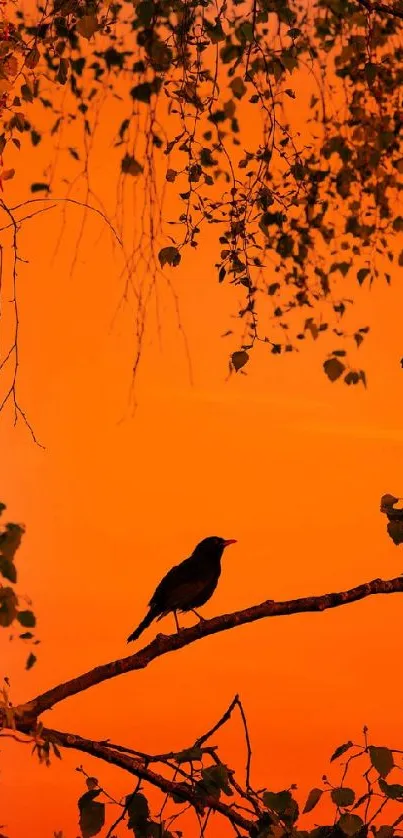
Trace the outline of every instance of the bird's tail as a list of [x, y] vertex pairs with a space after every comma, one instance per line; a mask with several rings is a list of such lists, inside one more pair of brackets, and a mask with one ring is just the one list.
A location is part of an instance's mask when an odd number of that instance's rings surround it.
[[145, 617], [141, 622], [134, 632], [127, 638], [127, 643], [137, 640], [146, 628], [150, 625], [157, 615], [154, 609], [151, 607]]

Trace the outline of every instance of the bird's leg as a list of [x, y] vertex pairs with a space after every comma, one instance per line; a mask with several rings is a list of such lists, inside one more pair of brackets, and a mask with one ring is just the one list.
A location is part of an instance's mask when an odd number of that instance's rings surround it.
[[176, 625], [177, 632], [179, 633], [181, 629], [180, 628], [177, 616], [177, 614], [176, 610], [173, 610], [174, 617]]
[[205, 622], [205, 618], [200, 615], [195, 609], [190, 609], [198, 618], [200, 622]]

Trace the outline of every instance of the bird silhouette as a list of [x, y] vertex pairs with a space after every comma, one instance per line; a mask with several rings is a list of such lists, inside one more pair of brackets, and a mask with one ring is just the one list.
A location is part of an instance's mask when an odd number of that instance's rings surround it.
[[202, 619], [195, 609], [203, 605], [210, 599], [216, 588], [221, 572], [221, 557], [226, 546], [236, 542], [236, 539], [225, 539], [215, 536], [204, 538], [196, 547], [191, 556], [169, 570], [156, 589], [149, 603], [149, 611], [134, 632], [128, 637], [127, 642], [131, 642], [139, 638], [143, 631], [155, 620], [159, 620], [170, 612], [174, 614], [177, 630], [180, 630], [176, 612], [194, 612], [201, 621]]

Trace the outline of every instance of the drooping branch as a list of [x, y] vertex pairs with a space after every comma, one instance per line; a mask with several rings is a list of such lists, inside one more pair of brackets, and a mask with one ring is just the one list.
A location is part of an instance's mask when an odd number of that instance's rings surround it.
[[40, 714], [66, 699], [102, 682], [128, 672], [144, 668], [156, 658], [185, 647], [205, 637], [268, 617], [275, 617], [307, 612], [319, 612], [351, 603], [378, 594], [403, 593], [403, 575], [389, 580], [376, 579], [345, 591], [331, 593], [279, 602], [268, 600], [254, 606], [207, 620], [173, 635], [159, 635], [150, 643], [135, 654], [99, 666], [77, 677], [58, 685], [15, 709], [20, 729], [31, 727]]
[[255, 822], [246, 818], [233, 807], [226, 804], [211, 795], [204, 794], [202, 800], [191, 786], [183, 783], [179, 784], [149, 769], [145, 761], [114, 749], [103, 743], [84, 738], [78, 735], [48, 728], [44, 728], [41, 733], [43, 737], [59, 746], [74, 749], [98, 758], [124, 770], [140, 779], [145, 781], [167, 794], [181, 797], [195, 807], [196, 811], [200, 811], [200, 807], [212, 810], [221, 814], [231, 822], [249, 833]]

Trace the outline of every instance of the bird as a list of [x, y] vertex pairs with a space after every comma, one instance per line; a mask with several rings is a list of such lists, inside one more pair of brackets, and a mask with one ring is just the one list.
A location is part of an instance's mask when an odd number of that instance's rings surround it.
[[216, 588], [221, 572], [221, 559], [225, 548], [231, 544], [236, 543], [236, 539], [226, 539], [216, 536], [210, 536], [198, 543], [190, 557], [170, 569], [157, 587], [149, 603], [149, 609], [146, 615], [139, 625], [127, 639], [128, 643], [138, 639], [145, 629], [155, 620], [159, 620], [169, 613], [173, 612], [178, 633], [180, 630], [176, 611], [187, 612], [192, 610], [201, 621], [204, 620], [195, 609], [205, 604], [212, 596]]

